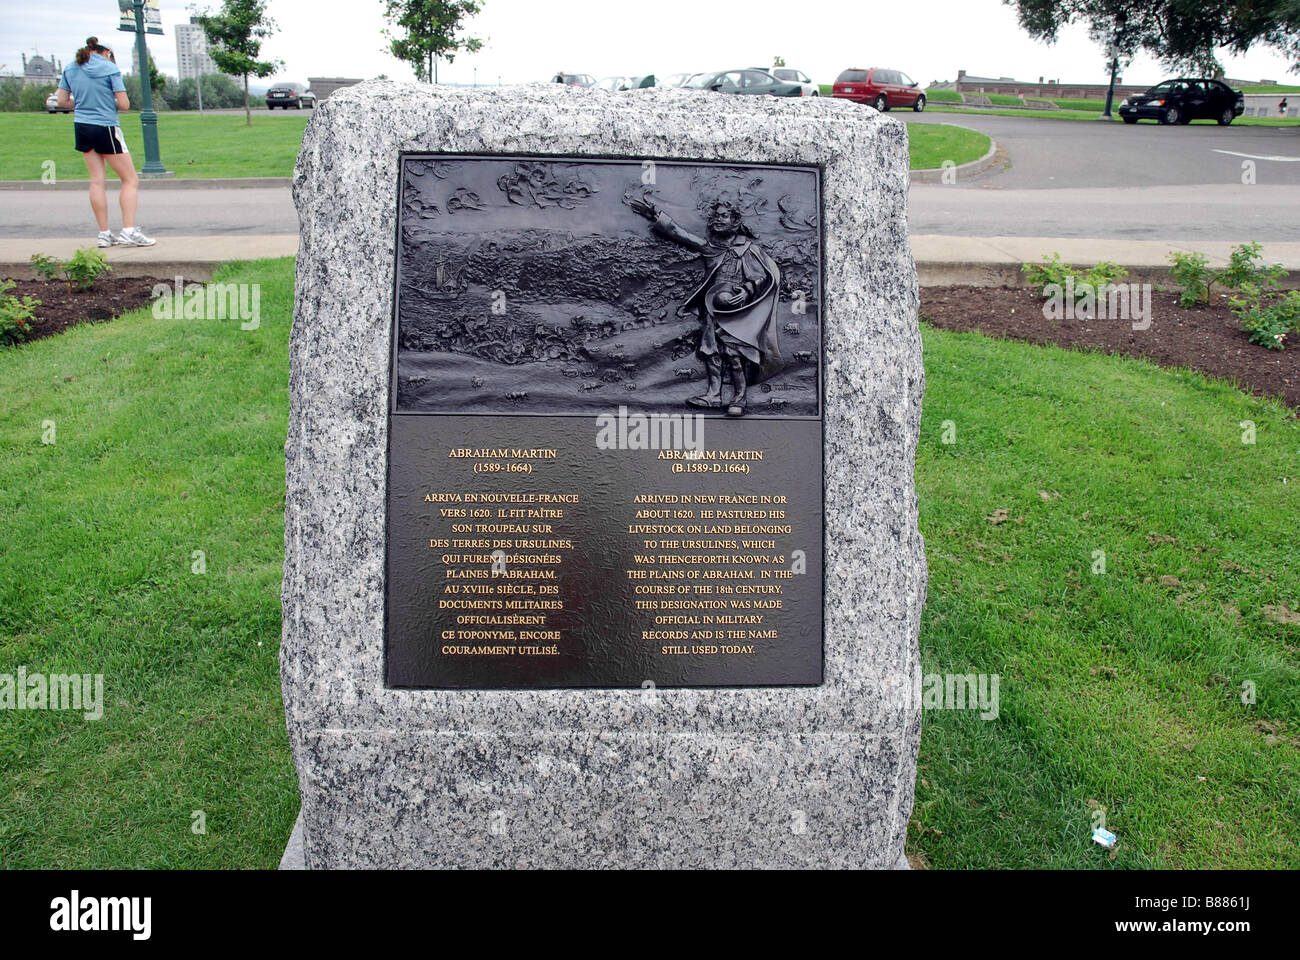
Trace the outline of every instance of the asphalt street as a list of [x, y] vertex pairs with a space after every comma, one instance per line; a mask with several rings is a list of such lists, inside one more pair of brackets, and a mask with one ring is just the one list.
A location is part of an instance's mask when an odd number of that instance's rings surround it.
[[1057, 120], [946, 113], [915, 114], [910, 111], [890, 111], [890, 117], [924, 123], [953, 123], [989, 134], [1010, 155], [1011, 168], [975, 177], [967, 185], [994, 184], [1009, 189], [1098, 188], [1162, 186], [1241, 186], [1244, 160], [1253, 161], [1257, 184], [1300, 186], [1300, 126], [1283, 127], [1202, 125], [1164, 126], [1146, 121], [1131, 126], [1123, 123]]
[[[1300, 128], [1134, 125], [898, 111], [891, 117], [924, 123], [959, 123], [991, 135], [1005, 152], [1007, 161], [981, 172], [958, 176], [956, 184], [913, 184], [910, 204], [912, 233], [963, 236], [1035, 236], [1178, 240], [1295, 240], [1300, 231]], [[156, 236], [293, 234], [299, 227], [287, 187], [175, 189], [155, 182], [142, 190], [140, 223]], [[94, 236], [88, 201], [83, 190], [0, 190], [0, 237], [20, 238]], [[1243, 162], [1252, 164], [1255, 184], [1243, 184]]]

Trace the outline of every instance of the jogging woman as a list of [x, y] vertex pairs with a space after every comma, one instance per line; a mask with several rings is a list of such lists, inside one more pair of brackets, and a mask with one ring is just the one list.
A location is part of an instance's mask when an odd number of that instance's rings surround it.
[[[112, 50], [90, 37], [85, 46], [76, 52], [75, 63], [64, 69], [59, 85], [58, 104], [62, 109], [74, 105], [75, 149], [83, 153], [89, 174], [91, 206], [99, 228], [98, 247], [108, 247], [114, 244], [150, 246], [155, 243], [134, 225], [138, 201], [138, 178], [124, 140], [117, 112], [130, 108], [121, 73], [115, 62]], [[106, 180], [106, 165], [112, 168], [121, 181], [120, 200], [123, 229], [115, 238], [109, 228]]]

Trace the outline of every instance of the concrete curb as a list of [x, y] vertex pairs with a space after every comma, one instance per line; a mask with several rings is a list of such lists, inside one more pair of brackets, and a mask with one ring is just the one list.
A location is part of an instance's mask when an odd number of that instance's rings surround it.
[[[292, 177], [205, 178], [186, 179], [173, 177], [158, 179], [152, 179], [142, 176], [139, 181], [142, 189], [158, 190], [219, 188], [224, 189], [291, 187]], [[48, 184], [39, 180], [23, 181], [0, 181], [0, 190], [39, 191], [88, 190], [88, 180], [67, 179]], [[120, 181], [110, 178], [107, 184], [110, 190], [120, 185]]]
[[[977, 175], [998, 162], [999, 146], [995, 138], [989, 137], [990, 145], [988, 151], [979, 159], [951, 168], [959, 180], [965, 175]], [[911, 170], [911, 181], [921, 183], [940, 183], [946, 170], [942, 167]], [[943, 123], [947, 125], [960, 127], [962, 125]]]

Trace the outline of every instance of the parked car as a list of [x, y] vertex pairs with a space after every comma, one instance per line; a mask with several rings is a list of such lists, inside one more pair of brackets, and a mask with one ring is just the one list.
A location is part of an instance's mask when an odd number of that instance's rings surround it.
[[301, 109], [305, 106], [309, 109], [314, 109], [317, 102], [317, 96], [302, 84], [296, 83], [285, 83], [272, 86], [268, 89], [265, 97], [267, 108], [272, 109], [279, 107], [286, 110], [290, 108]]
[[851, 68], [843, 71], [833, 84], [832, 93], [834, 97], [848, 99], [854, 102], [871, 105], [881, 113], [895, 107], [909, 107], [918, 112], [924, 111], [927, 101], [924, 93], [908, 75], [898, 70], [875, 68]]
[[768, 70], [775, 78], [784, 82], [799, 83], [803, 88], [803, 96], [820, 96], [820, 87], [811, 80], [806, 74], [799, 70], [786, 67], [781, 67]]
[[1162, 124], [1185, 124], [1195, 119], [1214, 119], [1221, 125], [1228, 125], [1245, 111], [1243, 91], [1234, 90], [1219, 80], [1206, 78], [1178, 78], [1164, 81], [1150, 88], [1145, 93], [1124, 99], [1120, 104], [1119, 113], [1125, 123], [1132, 124], [1141, 119], [1153, 119]]
[[655, 75], [651, 74], [650, 75], [634, 76], [627, 78], [627, 86], [623, 89], [637, 89], [650, 88], [656, 86], [657, 84]]
[[798, 97], [803, 95], [803, 88], [800, 84], [781, 81], [765, 71], [754, 69], [736, 70], [698, 74], [685, 84], [685, 88], [744, 95], [767, 95], [787, 97]]
[[61, 113], [70, 113], [74, 112], [74, 107], [60, 107], [58, 103], [58, 90], [50, 94], [45, 103], [45, 107], [50, 114]]
[[556, 74], [553, 78], [553, 82], [570, 86], [591, 87], [596, 86], [596, 80], [589, 75], [585, 74], [562, 73]]
[[690, 73], [676, 73], [667, 76], [660, 81], [655, 85], [666, 87], [682, 87], [696, 74]]
[[617, 91], [627, 89], [627, 85], [628, 78], [620, 76], [609, 76], [601, 79], [595, 84], [596, 88], [609, 91]]

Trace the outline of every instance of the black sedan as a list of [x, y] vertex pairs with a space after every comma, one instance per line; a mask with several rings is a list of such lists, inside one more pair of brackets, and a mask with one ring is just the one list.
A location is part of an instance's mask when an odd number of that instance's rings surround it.
[[743, 69], [720, 72], [697, 74], [684, 84], [684, 88], [744, 95], [768, 95], [786, 97], [798, 97], [803, 95], [803, 86], [799, 83], [781, 81], [766, 71], [754, 69]]
[[1129, 97], [1120, 103], [1119, 114], [1125, 123], [1132, 124], [1141, 119], [1153, 119], [1163, 124], [1185, 124], [1197, 119], [1213, 119], [1221, 125], [1228, 125], [1245, 111], [1243, 92], [1234, 90], [1219, 80], [1203, 78], [1180, 78], [1165, 81], [1151, 88], [1142, 94]]
[[317, 101], [316, 95], [302, 84], [294, 83], [285, 83], [273, 86], [268, 89], [265, 99], [268, 109], [280, 108], [287, 110], [291, 108], [301, 110], [305, 106], [309, 109], [314, 109]]

